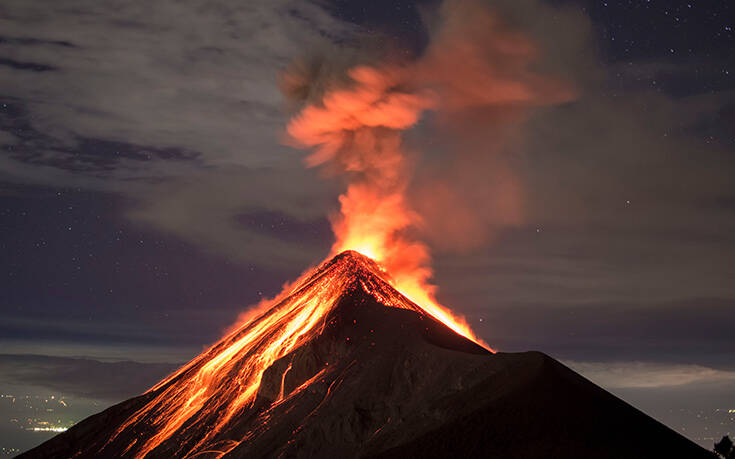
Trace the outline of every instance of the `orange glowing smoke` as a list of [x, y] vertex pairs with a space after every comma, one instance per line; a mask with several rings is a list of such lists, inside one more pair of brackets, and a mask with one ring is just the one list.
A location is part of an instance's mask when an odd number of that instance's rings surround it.
[[421, 217], [410, 208], [405, 196], [410, 177], [407, 158], [402, 149], [401, 133], [418, 122], [423, 111], [434, 106], [433, 97], [429, 91], [405, 90], [400, 85], [406, 78], [406, 68], [375, 68], [360, 66], [348, 71], [353, 84], [326, 93], [319, 103], [307, 105], [288, 125], [288, 134], [303, 146], [313, 148], [314, 152], [305, 161], [311, 166], [326, 164], [334, 171], [349, 175], [351, 179], [346, 192], [340, 196], [340, 213], [332, 217], [332, 226], [337, 239], [332, 248], [333, 255], [345, 250], [355, 250], [377, 261], [389, 274], [393, 285], [401, 292], [458, 333], [479, 342], [464, 320], [439, 304], [434, 297], [435, 287], [429, 283], [432, 272], [429, 266], [430, 256], [426, 245], [407, 234], [421, 223]]

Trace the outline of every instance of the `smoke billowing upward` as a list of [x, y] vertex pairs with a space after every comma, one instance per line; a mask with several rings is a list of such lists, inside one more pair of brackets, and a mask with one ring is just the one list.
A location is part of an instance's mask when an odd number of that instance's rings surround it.
[[[429, 44], [421, 57], [409, 62], [401, 62], [393, 57], [357, 56], [352, 59], [360, 63], [346, 66], [343, 56], [323, 57], [317, 61], [296, 63], [284, 72], [281, 85], [288, 98], [302, 106], [286, 127], [292, 142], [313, 151], [305, 160], [308, 167], [322, 166], [328, 174], [344, 177], [348, 188], [340, 197], [340, 211], [331, 218], [336, 240], [332, 252], [353, 248], [379, 261], [391, 275], [398, 289], [420, 304], [433, 304], [438, 314], [449, 313], [434, 301], [434, 287], [430, 285], [430, 254], [426, 242], [443, 249], [465, 249], [485, 243], [494, 229], [522, 221], [522, 186], [504, 152], [507, 143], [516, 141], [516, 127], [524, 120], [531, 107], [568, 101], [573, 95], [566, 85], [531, 70], [538, 56], [538, 49], [524, 34], [505, 23], [500, 15], [475, 1], [446, 0], [439, 8]], [[414, 175], [421, 157], [406, 149], [403, 137], [428, 111], [434, 112], [433, 127], [445, 135], [452, 152], [423, 167], [421, 175]]]

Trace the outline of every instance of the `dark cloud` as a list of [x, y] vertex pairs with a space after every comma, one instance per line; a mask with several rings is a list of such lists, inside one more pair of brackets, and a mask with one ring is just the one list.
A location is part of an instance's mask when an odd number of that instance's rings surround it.
[[80, 137], [74, 137], [63, 142], [53, 136], [37, 130], [33, 124], [30, 116], [19, 101], [4, 104], [0, 116], [0, 130], [13, 134], [15, 139], [14, 143], [3, 145], [8, 158], [23, 164], [33, 166], [47, 166], [67, 172], [103, 175], [126, 167], [131, 168], [136, 163], [144, 161], [197, 161], [198, 153], [177, 148], [158, 148], [113, 141]]
[[8, 67], [8, 68], [16, 70], [23, 70], [37, 72], [45, 72], [49, 71], [58, 70], [58, 69], [52, 66], [47, 65], [39, 63], [18, 61], [16, 60], [5, 58], [0, 58], [0, 66]]
[[74, 45], [68, 41], [46, 40], [38, 39], [30, 37], [16, 37], [0, 36], [0, 44], [13, 44], [30, 46], [41, 45], [52, 45], [66, 47], [74, 47]]

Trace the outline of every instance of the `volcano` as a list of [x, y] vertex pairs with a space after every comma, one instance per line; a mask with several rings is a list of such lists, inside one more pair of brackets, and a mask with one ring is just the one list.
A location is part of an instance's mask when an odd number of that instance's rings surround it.
[[614, 458], [657, 457], [712, 457], [706, 451], [540, 352], [495, 353], [452, 330], [391, 286], [388, 275], [372, 259], [347, 250], [309, 273], [267, 310], [247, 322], [147, 392], [86, 419], [20, 457], [26, 458], [147, 457], [382, 457]]

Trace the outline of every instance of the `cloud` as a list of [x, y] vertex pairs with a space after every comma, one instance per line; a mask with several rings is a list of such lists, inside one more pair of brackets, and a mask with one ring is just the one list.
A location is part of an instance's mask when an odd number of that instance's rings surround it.
[[[329, 188], [314, 186], [314, 175], [303, 171], [298, 162], [295, 168], [273, 168], [247, 169], [232, 167], [222, 170], [205, 171], [188, 177], [162, 183], [139, 197], [139, 204], [128, 211], [128, 217], [138, 224], [151, 226], [173, 234], [212, 253], [242, 262], [254, 262], [263, 267], [306, 267], [328, 251], [330, 234], [320, 231], [331, 203]], [[274, 230], [262, 231], [247, 224], [247, 214], [263, 215], [264, 211], [272, 215], [277, 213], [293, 232], [300, 232], [311, 225], [317, 233], [314, 238], [304, 234], [291, 236]]]
[[[163, 1], [152, 4], [121, 4], [115, 7], [87, 0], [76, 0], [62, 5], [55, 2], [4, 2], [3, 7], [2, 31], [15, 40], [0, 43], [0, 50], [10, 58], [31, 61], [58, 69], [44, 74], [31, 73], [15, 68], [3, 68], [3, 81], [14, 81], [11, 94], [33, 113], [32, 128], [72, 145], [78, 137], [137, 144], [155, 148], [183, 147], [201, 153], [206, 164], [262, 165], [275, 162], [278, 152], [273, 152], [275, 134], [282, 125], [279, 94], [275, 84], [275, 72], [303, 50], [328, 43], [328, 38], [345, 29], [320, 8], [307, 2], [250, 2], [233, 5], [227, 2], [208, 3]], [[65, 41], [73, 46], [60, 47], [52, 42]], [[29, 46], [29, 39], [39, 42]]]
[[281, 67], [306, 50], [328, 47], [348, 33], [352, 26], [332, 18], [322, 7], [310, 2], [278, 1], [228, 2], [162, 1], [148, 4], [124, 3], [114, 6], [87, 0], [75, 0], [66, 3], [9, 1], [0, 6], [0, 58], [0, 92], [10, 96], [0, 114], [0, 138], [8, 154], [0, 157], [0, 177], [7, 181], [114, 192], [131, 197], [128, 216], [136, 222], [171, 233], [220, 255], [240, 261], [289, 264], [313, 262], [315, 250], [253, 232], [234, 222], [239, 214], [267, 210], [304, 222], [325, 215], [325, 187], [301, 170], [299, 155], [278, 142], [285, 123], [276, 76]]
[[611, 362], [607, 363], [566, 361], [565, 364], [601, 386], [609, 388], [658, 388], [707, 383], [728, 382], [735, 382], [735, 371], [721, 370], [698, 365], [676, 364], [649, 362]]

